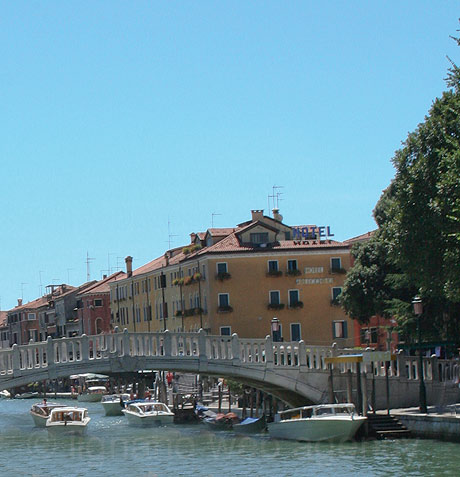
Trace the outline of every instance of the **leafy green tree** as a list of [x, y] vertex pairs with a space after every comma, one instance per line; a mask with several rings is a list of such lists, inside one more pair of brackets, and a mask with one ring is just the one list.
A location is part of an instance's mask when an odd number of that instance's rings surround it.
[[[450, 58], [451, 66], [448, 71], [447, 84], [450, 89], [434, 101], [425, 119], [407, 138], [392, 160], [396, 173], [395, 178], [382, 195], [374, 210], [374, 217], [379, 228], [378, 232], [372, 240], [354, 250], [355, 264], [348, 274], [341, 299], [342, 304], [348, 314], [365, 323], [373, 314], [395, 317], [401, 330], [410, 336], [415, 328], [415, 318], [412, 312], [411, 299], [416, 293], [422, 296], [425, 311], [422, 318], [422, 328], [425, 338], [459, 339], [460, 317], [460, 69]], [[460, 39], [454, 39], [460, 47]]]

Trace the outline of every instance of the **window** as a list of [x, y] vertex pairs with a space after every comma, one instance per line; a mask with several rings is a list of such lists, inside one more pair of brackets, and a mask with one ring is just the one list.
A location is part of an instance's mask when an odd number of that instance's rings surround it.
[[342, 269], [341, 262], [341, 258], [331, 258], [331, 271], [339, 271]]
[[223, 262], [221, 263], [217, 263], [217, 273], [220, 274], [227, 273], [228, 271], [227, 267], [227, 263]]
[[337, 300], [339, 296], [342, 292], [342, 288], [340, 287], [333, 287], [332, 290], [332, 300], [335, 301]]
[[272, 260], [268, 261], [268, 269], [269, 273], [272, 272], [278, 272], [278, 261], [276, 260]]
[[96, 334], [101, 334], [103, 332], [102, 327], [103, 322], [102, 318], [98, 317], [95, 321], [95, 330]]
[[231, 334], [231, 327], [229, 326], [224, 326], [220, 327], [220, 335], [223, 336], [230, 336]]
[[280, 293], [277, 289], [276, 291], [270, 291], [269, 294], [269, 300], [270, 305], [279, 305], [280, 303]]
[[372, 327], [370, 330], [370, 339], [371, 343], [375, 344], [378, 343], [378, 328], [376, 327]]
[[347, 322], [343, 320], [338, 320], [340, 321], [333, 321], [332, 324], [332, 330], [333, 338], [346, 338], [348, 337], [347, 328]]
[[36, 320], [36, 314], [34, 313], [28, 313], [28, 319], [29, 321]]
[[268, 232], [264, 232], [262, 233], [251, 233], [250, 236], [250, 240], [253, 245], [257, 245], [264, 244], [268, 242]]
[[291, 323], [291, 341], [300, 341], [301, 339], [301, 333], [300, 324], [298, 323]]
[[229, 307], [229, 294], [225, 293], [223, 294], [219, 294], [218, 297], [218, 301], [219, 307], [226, 308], [224, 307]]
[[299, 303], [299, 290], [289, 290], [288, 295], [289, 293], [289, 305], [290, 307], [294, 306]]
[[298, 270], [297, 265], [297, 260], [288, 260], [287, 264], [288, 266], [288, 271], [294, 271]]
[[103, 300], [101, 299], [95, 299], [94, 302], [94, 306], [97, 307], [102, 307], [103, 305]]

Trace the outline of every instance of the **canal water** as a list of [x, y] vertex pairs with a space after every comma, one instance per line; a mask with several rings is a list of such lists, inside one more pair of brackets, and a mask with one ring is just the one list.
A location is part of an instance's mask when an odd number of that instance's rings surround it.
[[[407, 440], [355, 442], [340, 444], [312, 444], [273, 440], [266, 435], [251, 437], [236, 436], [230, 432], [212, 433], [202, 425], [176, 425], [162, 428], [142, 429], [129, 427], [124, 417], [105, 417], [101, 403], [84, 403], [92, 419], [85, 436], [51, 436], [46, 429], [35, 428], [28, 410], [35, 401], [27, 400], [0, 400], [0, 473], [1, 477], [14, 476], [139, 476], [153, 477], [170, 476], [329, 476], [460, 476], [460, 444], [415, 439]], [[67, 404], [75, 405], [76, 401], [62, 401]]]

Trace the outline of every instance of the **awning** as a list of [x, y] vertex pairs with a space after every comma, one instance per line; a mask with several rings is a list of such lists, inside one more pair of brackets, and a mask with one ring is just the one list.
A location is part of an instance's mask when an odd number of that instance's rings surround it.
[[363, 362], [367, 363], [372, 362], [385, 362], [392, 361], [396, 360], [396, 355], [389, 352], [371, 351], [367, 351], [360, 354], [341, 355], [336, 357], [329, 357], [325, 358], [325, 363], [328, 364], [355, 363], [359, 363]]

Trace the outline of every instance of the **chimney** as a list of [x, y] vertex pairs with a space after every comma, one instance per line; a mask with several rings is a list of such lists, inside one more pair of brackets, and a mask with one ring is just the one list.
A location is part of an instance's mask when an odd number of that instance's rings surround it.
[[133, 259], [131, 256], [127, 256], [125, 259], [126, 267], [126, 271], [128, 278], [132, 276], [132, 263]]
[[272, 209], [272, 211], [274, 220], [279, 221], [277, 222], [282, 222], [283, 218], [283, 216], [279, 213], [279, 209], [277, 208], [276, 208]]
[[252, 217], [252, 221], [255, 222], [259, 220], [263, 220], [263, 210], [251, 210]]
[[18, 305], [16, 306], [22, 306], [23, 300], [22, 298], [18, 298], [17, 302], [18, 300]]
[[103, 279], [106, 279], [107, 278], [107, 274], [103, 274]]

